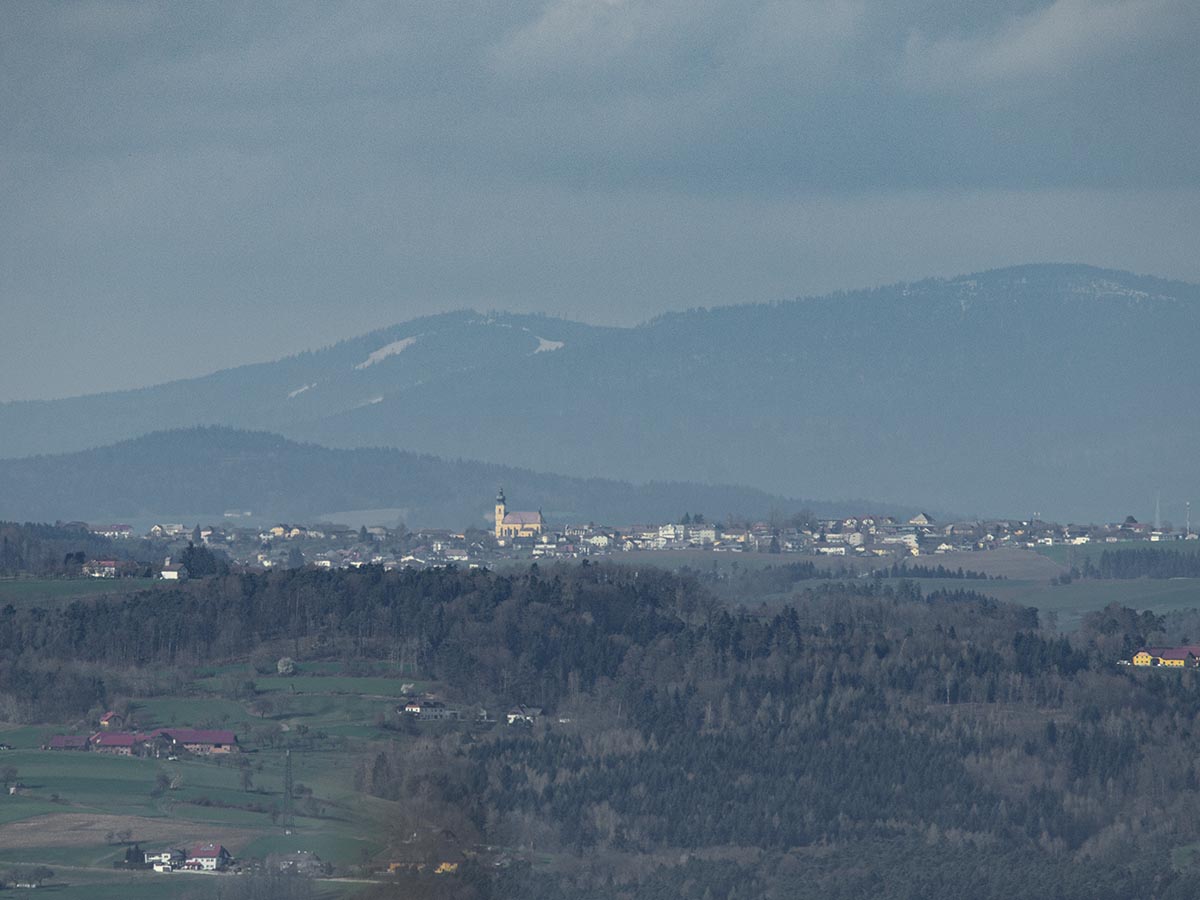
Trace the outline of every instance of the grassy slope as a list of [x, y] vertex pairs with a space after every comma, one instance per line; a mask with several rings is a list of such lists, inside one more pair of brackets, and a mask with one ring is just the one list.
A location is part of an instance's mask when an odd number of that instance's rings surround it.
[[[121, 758], [92, 753], [52, 753], [38, 749], [47, 734], [68, 730], [53, 724], [0, 730], [0, 739], [16, 748], [0, 754], [0, 765], [15, 766], [25, 793], [0, 801], [0, 865], [31, 861], [59, 868], [58, 885], [45, 891], [52, 896], [75, 897], [84, 886], [97, 888], [85, 896], [163, 896], [164, 882], [134, 872], [115, 879], [105, 870], [125, 849], [105, 842], [103, 831], [131, 827], [144, 847], [164, 846], [163, 835], [185, 834], [226, 843], [236, 853], [253, 857], [289, 850], [310, 850], [334, 864], [354, 864], [385, 849], [379, 838], [395, 805], [354, 793], [348, 757], [359, 753], [324, 749], [292, 753], [294, 781], [312, 789], [323, 812], [318, 819], [303, 814], [298, 803], [292, 834], [286, 834], [282, 819], [273, 824], [269, 812], [246, 809], [246, 805], [282, 806], [283, 750], [257, 740], [266, 730], [282, 734], [304, 725], [312, 732], [386, 740], [395, 736], [373, 725], [379, 712], [394, 708], [400, 685], [412, 679], [298, 675], [292, 678], [255, 678], [276, 709], [266, 719], [251, 711], [255, 701], [239, 702], [212, 695], [221, 680], [233, 674], [199, 679], [190, 686], [197, 696], [139, 698], [132, 707], [140, 727], [174, 723], [234, 728], [248, 751], [254, 787], [244, 792], [236, 760], [158, 760]], [[159, 797], [151, 796], [159, 769], [182, 778], [182, 787]], [[81, 818], [108, 823], [89, 829], [80, 827]], [[349, 888], [329, 887], [339, 897]], [[251, 676], [246, 667], [240, 667], [243, 681]]]
[[99, 579], [87, 578], [65, 579], [21, 578], [2, 578], [0, 582], [0, 605], [56, 607], [80, 599], [86, 599], [114, 593], [125, 593], [150, 588], [163, 583], [152, 579], [135, 578], [119, 579]]

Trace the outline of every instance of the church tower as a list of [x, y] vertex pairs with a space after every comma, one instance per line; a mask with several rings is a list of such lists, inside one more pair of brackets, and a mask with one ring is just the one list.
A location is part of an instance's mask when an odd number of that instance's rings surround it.
[[496, 497], [495, 516], [495, 538], [502, 538], [502, 529], [503, 523], [506, 513], [506, 499], [502, 488], [500, 488]]

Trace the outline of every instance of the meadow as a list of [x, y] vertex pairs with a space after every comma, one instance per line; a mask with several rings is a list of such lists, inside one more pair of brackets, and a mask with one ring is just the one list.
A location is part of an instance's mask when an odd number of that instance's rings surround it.
[[[379, 724], [394, 712], [403, 682], [394, 678], [338, 675], [336, 665], [289, 677], [255, 675], [248, 664], [194, 679], [185, 696], [132, 698], [127, 709], [138, 729], [172, 725], [235, 729], [244, 752], [226, 757], [162, 759], [117, 757], [93, 752], [47, 751], [39, 749], [51, 734], [72, 730], [52, 723], [0, 730], [0, 740], [14, 749], [0, 752], [0, 767], [15, 769], [18, 792], [0, 796], [0, 870], [14, 864], [42, 864], [56, 870], [55, 882], [38, 893], [55, 897], [162, 897], [165, 877], [188, 879], [185, 883], [217, 897], [219, 890], [206, 878], [181, 874], [113, 873], [112, 864], [122, 858], [130, 841], [147, 850], [214, 840], [241, 858], [265, 858], [268, 854], [307, 850], [345, 871], [377, 857], [385, 848], [388, 819], [394, 815], [394, 803], [362, 795], [353, 788], [353, 765], [370, 740], [387, 740], [397, 735]], [[284, 810], [285, 745], [291, 745], [292, 777], [298, 788], [290, 822]], [[255, 683], [257, 694], [237, 700], [220, 694], [231, 678]], [[342, 896], [362, 886], [327, 884], [324, 896]]]
[[0, 578], [0, 606], [11, 604], [18, 608], [35, 606], [52, 607], [64, 605], [77, 600], [94, 598], [108, 594], [122, 593], [153, 588], [164, 584], [160, 580], [145, 578], [104, 579], [96, 578], [20, 578]]

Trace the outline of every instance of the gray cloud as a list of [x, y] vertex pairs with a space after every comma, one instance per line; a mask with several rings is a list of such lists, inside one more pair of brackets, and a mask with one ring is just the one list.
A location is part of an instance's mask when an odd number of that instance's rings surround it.
[[1195, 116], [1200, 16], [1186, 0], [1026, 0], [981, 4], [815, 0], [806, 3], [709, 0], [553, 0], [542, 3], [391, 3], [343, 5], [10, 4], [0, 45], [0, 297], [10, 326], [0, 333], [0, 400], [136, 384], [308, 347], [415, 314], [470, 304], [539, 309], [599, 321], [630, 322], [667, 308], [764, 299], [1024, 261], [1066, 258], [1198, 280], [1200, 117]]

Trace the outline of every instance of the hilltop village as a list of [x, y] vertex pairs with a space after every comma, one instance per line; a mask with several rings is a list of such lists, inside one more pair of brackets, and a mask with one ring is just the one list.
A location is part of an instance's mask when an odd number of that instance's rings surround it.
[[702, 513], [685, 513], [675, 521], [621, 525], [555, 523], [540, 510], [513, 510], [501, 488], [495, 500], [493, 526], [458, 530], [375, 525], [355, 528], [329, 523], [275, 523], [262, 528], [236, 524], [239, 513], [228, 513], [220, 524], [157, 523], [141, 536], [128, 524], [65, 524], [112, 540], [115, 548], [140, 537], [163, 551], [162, 562], [151, 567], [118, 557], [81, 560], [81, 574], [99, 578], [139, 575], [175, 580], [209, 572], [188, 572], [188, 549], [205, 548], [241, 571], [312, 565], [330, 570], [378, 565], [388, 570], [446, 565], [489, 566], [507, 560], [571, 559], [669, 551], [704, 551], [719, 554], [760, 553], [882, 561], [1014, 548], [1078, 547], [1140, 541], [1155, 545], [1198, 538], [1189, 525], [1183, 529], [1140, 523], [1131, 516], [1121, 522], [1096, 525], [1059, 524], [1038, 519], [941, 522], [923, 512], [905, 519], [867, 513], [839, 518], [819, 518], [805, 514], [751, 521], [730, 516], [714, 521]]

